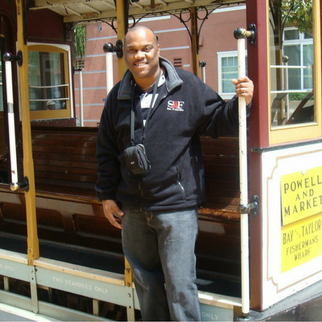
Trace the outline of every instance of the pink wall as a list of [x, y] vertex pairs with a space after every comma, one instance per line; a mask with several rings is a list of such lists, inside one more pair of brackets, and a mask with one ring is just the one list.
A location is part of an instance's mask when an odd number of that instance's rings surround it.
[[[84, 126], [97, 126], [104, 104], [103, 100], [106, 96], [106, 66], [105, 55], [103, 51], [103, 44], [110, 42], [115, 45], [117, 39], [114, 30], [108, 25], [104, 23], [100, 23], [101, 30], [99, 32], [98, 23], [87, 25], [86, 32], [86, 51], [85, 64], [83, 72]], [[237, 43], [233, 35], [233, 31], [238, 27], [246, 27], [246, 10], [237, 10], [210, 14], [208, 18], [203, 25], [200, 36], [200, 43], [199, 60], [206, 60], [206, 80], [209, 85], [215, 89], [218, 89], [218, 81], [217, 52], [237, 50]], [[173, 16], [167, 19], [141, 22], [154, 30], [159, 39], [159, 43], [161, 48], [161, 55], [173, 62], [175, 58], [181, 58], [184, 69], [192, 71], [192, 58], [190, 46], [190, 37], [183, 23]], [[75, 81], [75, 92], [76, 116], [79, 116], [79, 93], [78, 89], [79, 85], [79, 76], [77, 72], [74, 77]], [[117, 59], [114, 54], [114, 83], [118, 82], [117, 75]], [[201, 19], [204, 15], [201, 11], [198, 15]], [[191, 22], [187, 22], [189, 28]]]

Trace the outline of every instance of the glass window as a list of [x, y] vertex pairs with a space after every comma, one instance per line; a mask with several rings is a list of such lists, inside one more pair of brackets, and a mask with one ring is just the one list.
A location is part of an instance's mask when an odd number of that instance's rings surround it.
[[[313, 44], [313, 38], [309, 31], [303, 33], [297, 28], [293, 26], [289, 26], [283, 29], [283, 24], [276, 21], [276, 17], [271, 16], [270, 32], [271, 34], [271, 43], [270, 47], [271, 51], [270, 59], [271, 65], [271, 126], [275, 127], [301, 123], [314, 122], [316, 118], [314, 114], [313, 75], [312, 71], [314, 63]], [[282, 18], [287, 22], [287, 16], [288, 12], [282, 10]], [[276, 12], [277, 7], [273, 8]], [[273, 5], [270, 6], [271, 11]]]
[[221, 69], [222, 77], [222, 91], [225, 93], [230, 93], [234, 92], [234, 86], [231, 82], [231, 79], [236, 78], [238, 78], [238, 68], [237, 57], [223, 57], [222, 60], [222, 71]]
[[[235, 95], [235, 88], [231, 81], [233, 78], [238, 79], [238, 56], [237, 51], [231, 51], [229, 52], [219, 52], [218, 55], [218, 92], [223, 98], [228, 99]], [[246, 59], [246, 71], [247, 69], [247, 57]]]
[[29, 64], [29, 94], [31, 117], [33, 119], [46, 119], [66, 117], [70, 117], [70, 99], [70, 87], [69, 74], [68, 51], [65, 50], [58, 47], [46, 45], [30, 45], [29, 48], [28, 58]]
[[[321, 136], [321, 111], [318, 107], [321, 103], [320, 79], [321, 67], [320, 2], [311, 0], [294, 2], [290, 1], [269, 0], [269, 47], [270, 53], [269, 57], [270, 69], [270, 111], [269, 115], [270, 125], [270, 135], [269, 140], [270, 144], [276, 144], [316, 138]], [[303, 10], [308, 13], [303, 15]]]
[[296, 29], [292, 29], [294, 30], [286, 30], [284, 34], [285, 41], [286, 40], [294, 40], [294, 39], [298, 40], [299, 36], [299, 31]]
[[59, 53], [33, 52], [29, 52], [29, 78], [30, 100], [30, 110], [62, 109], [66, 109], [66, 95], [68, 84], [65, 84], [63, 54]]

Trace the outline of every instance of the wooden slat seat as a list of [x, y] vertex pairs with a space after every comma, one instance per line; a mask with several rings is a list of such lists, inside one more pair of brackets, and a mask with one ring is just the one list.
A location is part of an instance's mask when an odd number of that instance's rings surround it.
[[201, 140], [203, 159], [205, 170], [206, 202], [200, 210], [199, 215], [203, 217], [206, 216], [214, 216], [232, 219], [239, 219], [239, 200], [240, 195], [239, 190], [239, 147], [238, 138], [232, 137], [219, 138], [215, 140], [208, 137], [202, 137]]
[[51, 194], [58, 197], [72, 198], [86, 200], [96, 202], [97, 200], [94, 188], [97, 178], [96, 169], [96, 148], [97, 128], [60, 128], [56, 127], [52, 128], [35, 126], [32, 130], [32, 139], [33, 157], [35, 173], [35, 182], [37, 194]]
[[[32, 128], [32, 142], [36, 190], [39, 195], [48, 194], [65, 199], [71, 198], [98, 203], [94, 188], [97, 179], [96, 168], [96, 148], [97, 128], [75, 128], [41, 127], [37, 126]], [[205, 180], [207, 201], [199, 211], [201, 216], [215, 216], [239, 219], [239, 171], [238, 138], [220, 138], [215, 140], [208, 137], [201, 137], [203, 159], [205, 170]]]

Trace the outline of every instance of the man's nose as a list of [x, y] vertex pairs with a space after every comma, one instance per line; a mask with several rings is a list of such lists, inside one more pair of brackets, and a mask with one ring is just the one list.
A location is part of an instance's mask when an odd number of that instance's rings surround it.
[[144, 52], [139, 50], [138, 50], [136, 54], [136, 58], [139, 59], [146, 57], [144, 56]]

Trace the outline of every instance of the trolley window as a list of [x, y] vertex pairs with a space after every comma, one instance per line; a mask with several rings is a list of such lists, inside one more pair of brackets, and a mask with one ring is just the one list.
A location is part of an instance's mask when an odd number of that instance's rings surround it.
[[270, 144], [274, 144], [316, 138], [321, 136], [321, 96], [320, 92], [321, 85], [320, 76], [321, 72], [320, 33], [319, 1], [309, 0], [305, 2], [301, 1], [269, 0], [269, 47], [270, 67], [269, 71], [270, 79], [270, 112], [269, 117], [271, 130], [270, 135]]
[[50, 119], [71, 117], [71, 96], [69, 70], [69, 50], [57, 46], [49, 45], [28, 45], [29, 77], [29, 97], [30, 103], [31, 119]]

